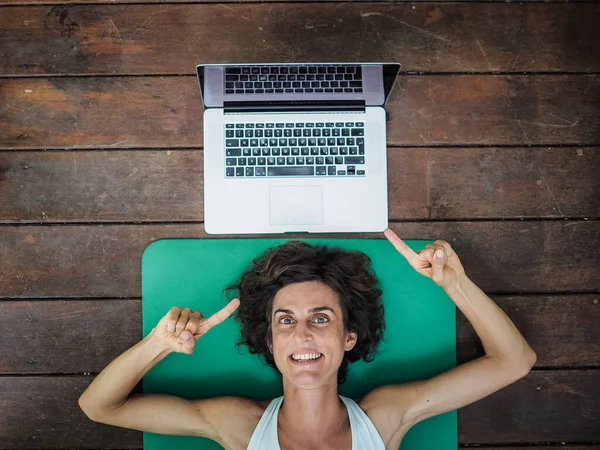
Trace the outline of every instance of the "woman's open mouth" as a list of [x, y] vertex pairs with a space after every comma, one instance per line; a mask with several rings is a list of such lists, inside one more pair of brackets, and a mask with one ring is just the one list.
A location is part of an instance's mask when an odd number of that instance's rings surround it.
[[290, 358], [294, 364], [314, 364], [319, 362], [323, 355], [317, 352], [315, 353], [297, 353], [290, 355]]

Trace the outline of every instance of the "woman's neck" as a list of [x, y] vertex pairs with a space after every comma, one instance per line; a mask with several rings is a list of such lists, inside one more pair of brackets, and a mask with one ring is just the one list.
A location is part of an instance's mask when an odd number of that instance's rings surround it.
[[339, 397], [337, 387], [337, 380], [335, 382], [319, 388], [310, 390], [301, 389], [295, 386], [286, 386], [284, 381], [284, 400], [279, 413], [278, 422], [278, 427], [283, 433], [292, 437], [299, 436], [318, 442], [323, 442], [346, 432], [350, 428], [348, 414], [345, 406]]

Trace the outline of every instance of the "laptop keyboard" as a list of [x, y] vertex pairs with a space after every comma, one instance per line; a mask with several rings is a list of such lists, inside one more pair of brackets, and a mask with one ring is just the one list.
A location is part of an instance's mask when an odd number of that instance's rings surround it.
[[311, 66], [294, 66], [225, 67], [225, 94], [270, 94], [293, 93], [363, 93], [362, 74], [362, 66], [337, 66], [333, 65]]
[[229, 178], [277, 177], [298, 176], [306, 177], [315, 176], [365, 176], [365, 147], [363, 122], [330, 122], [280, 123], [247, 123], [225, 124], [225, 175]]

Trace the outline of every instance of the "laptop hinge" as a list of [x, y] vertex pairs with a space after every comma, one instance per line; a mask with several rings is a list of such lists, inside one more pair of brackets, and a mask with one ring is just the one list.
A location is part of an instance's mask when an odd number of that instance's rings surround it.
[[348, 111], [365, 112], [365, 101], [344, 100], [340, 101], [273, 101], [249, 102], [232, 101], [230, 102], [224, 102], [224, 114], [247, 113], [267, 113], [290, 112], [313, 112], [317, 111], [328, 112]]

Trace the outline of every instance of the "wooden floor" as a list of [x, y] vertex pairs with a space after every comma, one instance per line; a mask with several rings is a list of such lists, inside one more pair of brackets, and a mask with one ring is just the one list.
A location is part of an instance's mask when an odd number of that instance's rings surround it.
[[[94, 424], [78, 409], [76, 399], [97, 372], [141, 337], [140, 257], [147, 244], [164, 237], [206, 237], [203, 226], [202, 141], [202, 106], [194, 70], [197, 63], [233, 62], [398, 61], [404, 65], [388, 107], [389, 214], [392, 228], [406, 239], [445, 238], [453, 243], [473, 280], [494, 297], [538, 351], [538, 363], [528, 378], [459, 412], [459, 439], [461, 447], [582, 450], [600, 447], [600, 6], [597, 2], [422, 2], [210, 3], [109, 0], [75, 0], [68, 5], [58, 0], [0, 0], [0, 449], [111, 449], [142, 448], [141, 433]], [[471, 327], [461, 315], [457, 318], [460, 363], [483, 353]]]

